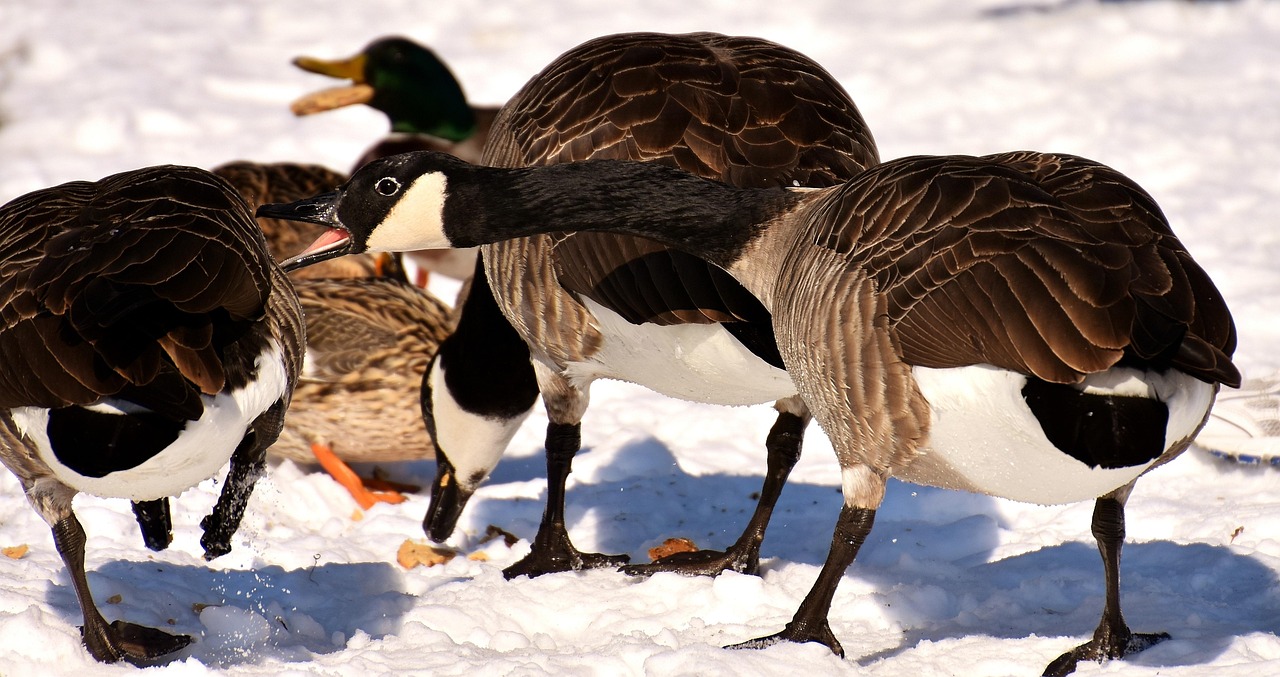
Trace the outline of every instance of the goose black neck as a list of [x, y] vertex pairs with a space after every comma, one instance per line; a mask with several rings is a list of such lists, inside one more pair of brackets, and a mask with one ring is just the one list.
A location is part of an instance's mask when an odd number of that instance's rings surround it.
[[475, 180], [449, 183], [444, 218], [447, 234], [455, 246], [474, 246], [510, 238], [558, 232], [604, 231], [650, 238], [725, 267], [738, 259], [746, 245], [758, 237], [774, 217], [791, 207], [797, 196], [782, 189], [742, 189], [653, 163], [599, 160], [521, 169], [476, 168]]

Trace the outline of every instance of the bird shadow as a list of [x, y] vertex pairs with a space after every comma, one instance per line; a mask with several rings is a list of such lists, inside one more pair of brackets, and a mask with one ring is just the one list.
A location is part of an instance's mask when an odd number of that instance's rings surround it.
[[[856, 659], [864, 666], [902, 654], [923, 643], [975, 636], [1015, 639], [1070, 636], [1077, 639], [1063, 641], [1062, 652], [1093, 635], [1106, 599], [1101, 561], [1093, 543], [1075, 542], [1043, 548], [1033, 552], [966, 567], [861, 567], [852, 575], [871, 582], [884, 598], [887, 614], [904, 628], [898, 645]], [[1211, 662], [1225, 651], [1237, 637], [1257, 632], [1275, 633], [1280, 606], [1275, 572], [1257, 559], [1213, 544], [1126, 543], [1122, 568], [1122, 609], [1134, 632], [1168, 632], [1171, 638], [1125, 660], [1130, 663], [1152, 667], [1181, 667]], [[940, 606], [954, 613], [923, 613], [926, 606], [935, 611]]]
[[[1089, 539], [996, 559], [1004, 523], [998, 501], [985, 495], [913, 485], [891, 480], [873, 530], [846, 576], [868, 582], [883, 601], [886, 615], [903, 628], [900, 643], [857, 659], [863, 666], [897, 656], [923, 643], [974, 636], [1014, 639], [1069, 636], [1087, 639], [1097, 625], [1105, 599], [1102, 565], [1095, 543]], [[587, 448], [579, 456], [589, 471], [575, 475], [568, 488], [565, 524], [581, 549], [635, 555], [671, 536], [685, 536], [704, 548], [722, 548], [732, 543], [754, 509], [761, 475], [689, 474], [680, 467], [670, 449], [655, 439], [640, 439], [594, 464]], [[1169, 632], [1173, 638], [1125, 660], [1155, 667], [1210, 663], [1238, 637], [1256, 632], [1275, 633], [1277, 625], [1261, 619], [1280, 619], [1280, 589], [1275, 572], [1262, 561], [1223, 546], [1155, 541], [1124, 545], [1122, 603], [1134, 632]], [[762, 573], [794, 563], [820, 565], [825, 559], [842, 500], [834, 465], [832, 484], [786, 483], [762, 550]], [[489, 497], [476, 503], [474, 521], [511, 525], [515, 534], [532, 539], [544, 508], [541, 500]], [[538, 455], [490, 480], [524, 481], [546, 476]]]
[[[108, 621], [119, 619], [193, 637], [195, 641], [185, 649], [141, 665], [163, 665], [192, 658], [207, 666], [221, 668], [272, 660], [288, 663], [314, 660], [315, 655], [343, 650], [348, 639], [359, 634], [378, 639], [398, 632], [403, 618], [416, 599], [402, 590], [402, 573], [389, 563], [328, 563], [290, 571], [274, 565], [243, 570], [149, 561], [113, 560], [87, 573], [98, 607]], [[77, 625], [80, 620], [79, 606], [65, 570], [50, 585], [46, 597], [51, 608]]]
[[[589, 447], [580, 452], [566, 492], [566, 525], [579, 548], [633, 554], [633, 563], [650, 548], [673, 536], [687, 538], [702, 548], [723, 549], [735, 541], [754, 511], [763, 482], [763, 457], [755, 474], [712, 473], [695, 475], [683, 470], [671, 450], [657, 439], [643, 437], [597, 459]], [[837, 465], [832, 459], [832, 483], [822, 484], [792, 480], [786, 483], [773, 514], [760, 556], [807, 564], [822, 564], [842, 502]], [[913, 521], [944, 514], [996, 513], [994, 499], [982, 495], [918, 487], [891, 480], [883, 507], [877, 515], [877, 531], [911, 530]], [[545, 489], [537, 499], [502, 497], [477, 492], [464, 516], [471, 531], [489, 524], [501, 525], [518, 536], [532, 540], [540, 521], [546, 498]], [[981, 560], [998, 544], [998, 526], [993, 519], [959, 520], [952, 526], [967, 552], [961, 555]], [[542, 455], [531, 456], [511, 466], [504, 459], [484, 486], [546, 478]]]

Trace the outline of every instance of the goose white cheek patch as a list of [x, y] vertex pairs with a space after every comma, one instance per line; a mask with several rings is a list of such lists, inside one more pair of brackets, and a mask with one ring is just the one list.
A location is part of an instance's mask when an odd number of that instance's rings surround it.
[[367, 250], [373, 252], [401, 252], [428, 249], [451, 248], [451, 244], [445, 234], [443, 226], [443, 212], [447, 188], [445, 176], [437, 171], [421, 176], [408, 186], [382, 221], [374, 227], [366, 242]]

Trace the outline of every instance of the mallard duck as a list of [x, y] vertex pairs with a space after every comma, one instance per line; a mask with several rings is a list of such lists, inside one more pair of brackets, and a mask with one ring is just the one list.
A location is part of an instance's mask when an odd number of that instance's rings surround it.
[[[477, 374], [502, 355], [505, 362], [520, 363], [531, 350], [550, 423], [547, 431], [548, 505], [529, 556], [507, 569], [508, 577], [623, 563], [625, 556], [582, 553], [572, 545], [564, 525], [564, 486], [579, 440], [591, 382], [597, 378], [624, 379], [685, 400], [735, 405], [777, 401], [778, 419], [767, 438], [768, 468], [756, 510], [739, 539], [727, 551], [705, 550], [627, 569], [638, 574], [666, 571], [713, 575], [727, 569], [755, 574], [766, 526], [787, 475], [797, 459], [809, 412], [798, 400], [774, 344], [768, 312], [731, 277], [699, 260], [645, 240], [609, 234], [579, 234], [561, 238], [539, 236], [483, 248], [488, 287], [497, 300], [461, 309], [457, 338], [444, 343], [428, 377], [428, 413], [438, 450], [439, 473], [425, 525], [433, 540], [448, 538], [468, 497], [491, 471], [534, 401], [534, 371], [516, 363], [499, 374]], [[674, 166], [743, 186], [829, 185], [877, 162], [875, 144], [853, 101], [833, 77], [801, 53], [764, 40], [703, 33], [683, 35], [632, 33], [597, 38], [567, 52], [536, 75], [505, 105], [494, 125], [483, 163], [505, 166], [541, 165], [591, 158], [639, 159]], [[452, 352], [451, 343], [487, 334], [492, 343], [485, 351]], [[508, 322], [522, 340], [499, 343]]]
[[[356, 104], [366, 104], [386, 114], [392, 133], [367, 150], [355, 163], [355, 169], [373, 159], [407, 151], [428, 150], [447, 152], [471, 162], [478, 162], [498, 108], [473, 106], [467, 100], [461, 85], [445, 64], [428, 48], [403, 37], [386, 37], [375, 40], [354, 56], [345, 59], [327, 60], [303, 56], [295, 59], [294, 64], [305, 71], [351, 81], [351, 85], [327, 89], [306, 95], [294, 101], [291, 108], [296, 115], [304, 116]], [[428, 272], [436, 272], [457, 280], [464, 280], [472, 274], [477, 253], [472, 250], [439, 250], [407, 253], [420, 269], [415, 284], [425, 288]]]
[[729, 272], [771, 311], [778, 348], [801, 397], [830, 439], [841, 466], [844, 498], [829, 553], [816, 582], [784, 630], [737, 646], [761, 647], [782, 641], [818, 642], [844, 654], [827, 621], [836, 588], [870, 530], [890, 478], [1048, 505], [1095, 499], [1092, 528], [1104, 563], [1106, 590], [1103, 617], [1092, 639], [1051, 661], [1045, 675], [1069, 675], [1080, 661], [1122, 658], [1169, 636], [1163, 633], [1133, 633], [1121, 616], [1119, 578], [1125, 504], [1139, 476], [1185, 451], [1208, 416], [1220, 385], [1239, 386], [1241, 378], [1231, 358], [1236, 342], [1234, 323], [1221, 295], [1173, 232], [1155, 201], [1135, 183], [1110, 167], [1075, 156], [1024, 151], [985, 156], [914, 156], [882, 163], [837, 186], [815, 190], [741, 189], [650, 163], [596, 161], [517, 169], [472, 166], [440, 153], [413, 153], [371, 163], [337, 192], [269, 211], [275, 217], [304, 219], [334, 228], [285, 268], [350, 253], [448, 245], [467, 247], [540, 233], [606, 230], [647, 237], [698, 255]]
[[107, 624], [94, 603], [83, 566], [86, 534], [71, 508], [76, 492], [126, 498], [155, 509], [166, 499], [216, 474], [230, 459], [231, 467], [214, 512], [204, 520], [202, 543], [209, 559], [227, 552], [267, 450], [278, 435], [302, 362], [304, 326], [293, 287], [268, 253], [262, 236], [244, 202], [223, 180], [201, 169], [162, 165], [114, 175], [97, 182], [74, 182], [29, 193], [0, 208], [0, 427], [0, 460], [17, 476], [33, 508], [52, 528], [55, 544], [69, 572], [84, 616], [83, 643], [96, 660], [149, 659], [182, 649], [192, 639], [120, 620]]
[[370, 149], [356, 164], [357, 168], [371, 159], [413, 150], [432, 150], [449, 153], [471, 162], [478, 162], [498, 108], [472, 106], [467, 100], [462, 86], [446, 65], [428, 48], [404, 37], [384, 37], [371, 42], [355, 55], [344, 59], [326, 60], [304, 56], [294, 59], [294, 65], [308, 72], [351, 81], [350, 85], [323, 90], [297, 99], [290, 107], [296, 115], [303, 116], [357, 104], [366, 104], [386, 114], [392, 134]]
[[[401, 503], [405, 498], [397, 489], [412, 488], [357, 476], [347, 462], [392, 462], [430, 458], [435, 454], [420, 415], [419, 389], [427, 361], [453, 326], [450, 307], [429, 293], [408, 283], [397, 260], [383, 254], [340, 259], [291, 273], [307, 325], [306, 367], [295, 391], [282, 434], [270, 453], [300, 462], [317, 462], [346, 488], [364, 510], [379, 502]], [[338, 187], [347, 177], [323, 166], [286, 163], [265, 164], [241, 161], [222, 165], [212, 170], [229, 181], [254, 209], [265, 202], [296, 199]], [[271, 251], [279, 260], [298, 253], [324, 229], [309, 224], [263, 218], [259, 219]]]

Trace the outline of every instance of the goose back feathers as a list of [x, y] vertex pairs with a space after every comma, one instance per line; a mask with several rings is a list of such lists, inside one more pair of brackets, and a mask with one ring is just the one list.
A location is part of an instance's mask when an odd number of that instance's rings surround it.
[[[637, 33], [596, 38], [564, 54], [536, 76], [501, 109], [484, 156], [484, 164], [511, 167], [546, 165], [592, 159], [624, 159], [654, 162], [740, 186], [830, 186], [879, 161], [867, 126], [849, 96], [829, 74], [800, 53], [761, 39], [703, 33], [680, 35]], [[561, 233], [553, 235], [506, 241], [485, 248], [485, 261], [498, 303], [520, 333], [533, 339], [534, 351], [553, 350], [543, 358], [560, 365], [588, 358], [601, 341], [585, 308], [562, 290], [593, 300], [633, 321], [662, 324], [707, 323], [763, 317], [759, 304], [725, 273], [668, 247], [658, 248], [615, 234]], [[562, 331], [549, 324], [567, 316], [570, 327], [585, 326], [581, 342], [541, 347], [542, 339]], [[556, 279], [556, 286], [530, 281]], [[526, 298], [536, 287], [539, 299]]]

